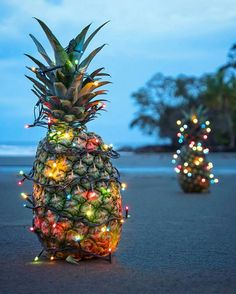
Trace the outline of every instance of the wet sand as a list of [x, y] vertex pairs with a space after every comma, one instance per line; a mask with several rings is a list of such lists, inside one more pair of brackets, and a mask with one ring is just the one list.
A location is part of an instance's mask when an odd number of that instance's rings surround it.
[[167, 154], [159, 155], [124, 155], [115, 162], [121, 171], [122, 180], [128, 183], [128, 190], [124, 192], [123, 203], [129, 205], [131, 217], [124, 225], [122, 237], [118, 250], [113, 257], [112, 264], [102, 260], [81, 261], [79, 265], [73, 265], [63, 262], [51, 262], [45, 261], [37, 263], [30, 262], [38, 254], [41, 248], [36, 236], [28, 231], [31, 221], [31, 211], [22, 207], [23, 203], [19, 196], [20, 192], [31, 190], [30, 183], [25, 184], [23, 188], [16, 185], [17, 178], [16, 173], [19, 166], [27, 169], [32, 162], [32, 158], [0, 158], [0, 225], [1, 229], [0, 242], [1, 249], [0, 254], [0, 293], [105, 293], [236, 293], [236, 236], [235, 232], [236, 222], [236, 154], [218, 154], [210, 155], [215, 166], [215, 174], [221, 180], [218, 185], [212, 186], [211, 193], [199, 195], [195, 194], [187, 195], [180, 191], [175, 176], [171, 171], [170, 159], [171, 155]]

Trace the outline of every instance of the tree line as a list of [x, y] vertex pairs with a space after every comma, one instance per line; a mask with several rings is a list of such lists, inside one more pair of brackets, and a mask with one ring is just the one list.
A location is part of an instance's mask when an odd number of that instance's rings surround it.
[[182, 111], [187, 111], [190, 109], [196, 108], [200, 105], [206, 108], [208, 117], [212, 125], [212, 133], [209, 139], [210, 146], [219, 146], [231, 149], [236, 149], [236, 42], [229, 50], [226, 63], [220, 67], [215, 72], [204, 74], [199, 77], [180, 75], [176, 77], [166, 76], [161, 73], [155, 74], [147, 84], [131, 95], [134, 100], [138, 110], [130, 125], [132, 127], [139, 127], [144, 133], [162, 138], [170, 138], [172, 145], [177, 147], [176, 130], [176, 120], [181, 119], [182, 115]]

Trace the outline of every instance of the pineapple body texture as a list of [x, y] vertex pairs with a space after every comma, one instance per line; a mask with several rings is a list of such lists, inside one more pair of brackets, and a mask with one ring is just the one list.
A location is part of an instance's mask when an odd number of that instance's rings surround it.
[[40, 143], [38, 147], [34, 164], [34, 178], [33, 199], [35, 207], [33, 220], [35, 231], [45, 250], [55, 255], [60, 258], [66, 258], [69, 254], [78, 258], [96, 256], [105, 256], [112, 252], [114, 252], [120, 239], [122, 223], [122, 205], [120, 191], [119, 175], [117, 170], [113, 166], [111, 162], [111, 158], [114, 151], [108, 146], [104, 144], [101, 138], [94, 133], [90, 133], [84, 130], [68, 127], [59, 127], [57, 126], [48, 131], [47, 136]]
[[190, 148], [183, 146], [181, 149], [181, 159], [178, 163], [183, 167], [180, 172], [178, 176], [178, 180], [181, 187], [184, 192], [189, 193], [208, 192], [210, 185], [210, 175], [211, 173], [209, 168], [209, 163], [206, 159], [205, 153], [198, 151], [194, 151]]

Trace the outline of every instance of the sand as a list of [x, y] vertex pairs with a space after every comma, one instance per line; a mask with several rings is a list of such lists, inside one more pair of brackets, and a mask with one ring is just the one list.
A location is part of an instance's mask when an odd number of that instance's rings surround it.
[[141, 155], [131, 156], [125, 155], [120, 159], [116, 161], [122, 172], [122, 179], [128, 183], [129, 188], [124, 193], [124, 205], [129, 204], [131, 217], [124, 225], [122, 237], [118, 250], [113, 257], [112, 265], [102, 260], [81, 261], [78, 265], [73, 265], [63, 262], [51, 262], [45, 261], [33, 264], [32, 259], [38, 254], [41, 248], [36, 236], [28, 231], [31, 221], [31, 212], [22, 207], [23, 203], [19, 196], [21, 191], [27, 191], [31, 188], [29, 183], [22, 188], [16, 185], [17, 178], [15, 174], [17, 167], [31, 164], [33, 158], [0, 158], [0, 225], [1, 229], [0, 242], [1, 249], [0, 254], [0, 293], [105, 293], [236, 293], [236, 178], [236, 154], [215, 154], [211, 156], [220, 180], [219, 184], [212, 187], [211, 193], [202, 195], [186, 195], [181, 192], [176, 181], [175, 175], [171, 172], [170, 154], [162, 155]]

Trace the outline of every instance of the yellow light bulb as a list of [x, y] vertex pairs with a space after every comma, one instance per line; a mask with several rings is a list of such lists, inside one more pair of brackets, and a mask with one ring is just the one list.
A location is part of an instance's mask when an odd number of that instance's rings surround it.
[[94, 85], [97, 86], [99, 85], [99, 82], [98, 81], [94, 81]]
[[177, 125], [181, 125], [181, 120], [177, 120], [176, 123]]
[[27, 199], [28, 197], [25, 193], [21, 193], [21, 195], [23, 199]]
[[104, 232], [106, 231], [106, 226], [105, 226], [101, 228], [101, 231]]
[[91, 217], [93, 213], [91, 209], [87, 211], [86, 214], [88, 217]]
[[124, 190], [127, 188], [127, 184], [123, 182], [122, 184], [121, 182], [121, 189]]

